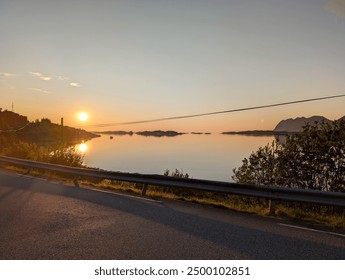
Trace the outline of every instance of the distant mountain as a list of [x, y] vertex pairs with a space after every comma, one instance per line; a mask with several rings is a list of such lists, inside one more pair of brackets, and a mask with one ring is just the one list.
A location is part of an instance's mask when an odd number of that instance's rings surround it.
[[[293, 119], [292, 118], [280, 121], [277, 125], [274, 130], [256, 130], [240, 131], [236, 131], [222, 132], [222, 134], [230, 134], [228, 135], [237, 134], [255, 136], [287, 135], [302, 131], [304, 126], [308, 124], [313, 125], [319, 124], [323, 122], [330, 124], [332, 124], [332, 121], [322, 116], [313, 116], [308, 118], [304, 117], [300, 117]], [[344, 116], [338, 120], [345, 120], [345, 116]]]
[[280, 121], [275, 128], [274, 131], [294, 132], [298, 132], [302, 131], [304, 126], [308, 124], [311, 125], [315, 125], [315, 124], [323, 122], [331, 124], [333, 122], [332, 121], [322, 116], [313, 116], [308, 118], [302, 117], [300, 117], [293, 119], [292, 118]]

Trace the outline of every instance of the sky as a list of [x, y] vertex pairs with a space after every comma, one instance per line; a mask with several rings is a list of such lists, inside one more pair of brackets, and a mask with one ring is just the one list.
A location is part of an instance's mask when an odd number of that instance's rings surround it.
[[[232, 130], [273, 129], [280, 120], [304, 116], [322, 115], [333, 120], [345, 115], [345, 98], [250, 111], [160, 122], [131, 125], [96, 127], [90, 125], [126, 122], [235, 109], [333, 95], [345, 94], [345, 0], [140, 0], [0, 0], [0, 108], [11, 110], [13, 102], [15, 112], [28, 116], [29, 120], [49, 118], [58, 124], [63, 116], [65, 125], [76, 126], [87, 126], [87, 130], [131, 130], [135, 131], [156, 129], [184, 131], [220, 132]], [[89, 119], [82, 123], [76, 116], [79, 111], [87, 112]]]

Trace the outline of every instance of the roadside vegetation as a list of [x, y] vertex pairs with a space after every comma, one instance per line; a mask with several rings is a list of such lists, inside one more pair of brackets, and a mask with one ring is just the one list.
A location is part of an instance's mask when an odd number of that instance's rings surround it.
[[68, 146], [64, 144], [57, 144], [49, 146], [43, 146], [36, 143], [31, 143], [19, 141], [14, 144], [9, 146], [8, 146], [0, 151], [0, 155], [24, 159], [44, 162], [49, 163], [65, 165], [75, 167], [83, 167], [84, 156], [80, 153], [75, 150], [74, 146]]
[[288, 136], [285, 145], [274, 140], [272, 143], [260, 148], [255, 152], [251, 154], [249, 158], [245, 158], [241, 167], [235, 168], [233, 178], [236, 182], [266, 185], [272, 185], [285, 186], [293, 188], [309, 189], [325, 191], [340, 192], [345, 192], [345, 120], [341, 119], [332, 123], [327, 123], [323, 122], [305, 126], [301, 133]]
[[[153, 186], [149, 185], [146, 192], [146, 196], [154, 198], [161, 198], [185, 201], [212, 206], [216, 207], [265, 216], [269, 216], [269, 203], [267, 199], [227, 194], [177, 188]], [[284, 218], [293, 219], [299, 221], [309, 222], [314, 224], [323, 225], [336, 228], [345, 228], [345, 212], [343, 208], [339, 207], [324, 206], [291, 202], [277, 202], [276, 209], [276, 216]], [[134, 194], [141, 195], [144, 184], [138, 184], [125, 182], [121, 182], [109, 180], [102, 180], [98, 182], [91, 183], [87, 180], [81, 183], [98, 188], [105, 188], [109, 190], [117, 190], [129, 192]]]
[[76, 142], [80, 142], [98, 136], [80, 129], [76, 129], [71, 127], [58, 125], [53, 123], [47, 118], [38, 119], [33, 122], [29, 122], [26, 116], [22, 116], [16, 113], [9, 111], [3, 111], [0, 107], [0, 155], [57, 164], [79, 167], [83, 167], [83, 157], [80, 153], [76, 152], [72, 144]]
[[[283, 186], [294, 188], [308, 189], [324, 191], [341, 192], [345, 192], [345, 118], [332, 122], [323, 122], [312, 125], [306, 125], [301, 133], [294, 134], [287, 137], [286, 143], [282, 143], [275, 141], [259, 149], [243, 160], [243, 165], [233, 170], [233, 178], [235, 182], [242, 183]], [[291, 203], [283, 202], [278, 207], [278, 215], [289, 216], [305, 219], [312, 219], [322, 222], [326, 222], [331, 225], [345, 227], [345, 209], [340, 207], [332, 207], [316, 205], [304, 205], [297, 203]]]

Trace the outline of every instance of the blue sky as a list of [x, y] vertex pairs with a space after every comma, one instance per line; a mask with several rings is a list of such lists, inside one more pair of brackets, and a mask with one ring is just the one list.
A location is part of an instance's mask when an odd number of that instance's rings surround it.
[[[83, 109], [89, 113], [89, 124], [112, 123], [216, 111], [345, 93], [345, 0], [216, 0], [212, 1], [196, 0], [175, 1], [169, 0], [62, 0], [58, 1], [40, 0], [0, 0], [0, 107], [10, 109], [13, 101], [17, 112], [27, 115], [31, 119], [47, 117], [58, 123], [63, 116], [67, 125], [79, 125], [75, 114]], [[272, 129], [281, 119], [300, 116], [323, 115], [333, 120], [344, 115], [345, 98], [300, 105], [184, 120], [120, 127], [110, 127], [106, 129], [161, 129], [219, 131], [242, 129]]]

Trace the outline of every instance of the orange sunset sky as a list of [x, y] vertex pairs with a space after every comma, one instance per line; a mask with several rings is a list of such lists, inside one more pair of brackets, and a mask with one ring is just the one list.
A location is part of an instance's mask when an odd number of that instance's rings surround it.
[[[101, 0], [97, 1], [85, 0], [0, 0], [0, 108], [11, 110], [13, 101], [14, 111], [28, 116], [29, 120], [46, 117], [58, 123], [63, 116], [66, 125], [75, 126], [87, 125], [88, 130], [120, 130], [167, 129], [182, 131], [219, 132], [233, 130], [260, 129], [273, 129], [280, 120], [293, 117], [322, 115], [330, 119], [336, 119], [345, 115], [345, 98], [335, 99], [252, 111], [133, 125], [96, 127], [90, 125], [126, 122], [235, 109], [345, 93], [345, 0], [339, 0], [260, 0], [213, 0], [162, 1], [156, 0]], [[87, 112], [89, 118], [82, 122], [76, 116], [81, 111]]]

